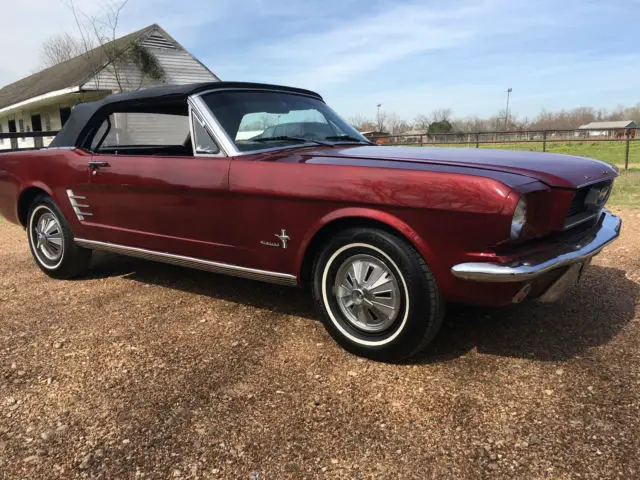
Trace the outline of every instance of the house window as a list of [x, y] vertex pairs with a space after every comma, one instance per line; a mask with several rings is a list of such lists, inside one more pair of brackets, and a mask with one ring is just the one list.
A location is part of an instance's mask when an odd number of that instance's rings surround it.
[[64, 108], [60, 108], [59, 112], [61, 121], [61, 126], [65, 127], [64, 126], [69, 117], [71, 112], [71, 108], [69, 107], [62, 107]]
[[[18, 131], [22, 133], [23, 132], [25, 131], [24, 126], [24, 121], [23, 119], [19, 119], [18, 122]], [[24, 137], [21, 138], [24, 139]]]
[[0, 124], [0, 145], [4, 144], [4, 139], [1, 135], [3, 134], [3, 126], [1, 122]]

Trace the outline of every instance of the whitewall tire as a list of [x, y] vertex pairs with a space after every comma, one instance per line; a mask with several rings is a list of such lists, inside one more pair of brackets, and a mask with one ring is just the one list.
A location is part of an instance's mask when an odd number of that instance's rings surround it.
[[325, 326], [334, 339], [350, 352], [382, 361], [397, 361], [414, 355], [423, 349], [439, 330], [444, 312], [444, 303], [432, 274], [421, 256], [407, 241], [400, 237], [381, 230], [366, 228], [352, 228], [344, 231], [335, 236], [315, 260], [313, 272], [313, 290], [315, 301], [322, 313]]
[[34, 199], [29, 209], [27, 223], [27, 231], [30, 249], [36, 263], [40, 269], [48, 275], [54, 278], [66, 279], [75, 277], [83, 272], [89, 264], [91, 256], [91, 251], [80, 247], [74, 244], [73, 235], [65, 218], [60, 210], [51, 197], [43, 195]]

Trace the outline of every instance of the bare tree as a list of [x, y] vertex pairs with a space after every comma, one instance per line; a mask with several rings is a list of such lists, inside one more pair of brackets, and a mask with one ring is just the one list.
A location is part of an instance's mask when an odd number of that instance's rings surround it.
[[[594, 121], [603, 121], [626, 120], [640, 122], [640, 102], [634, 106], [619, 106], [610, 111], [596, 109], [589, 107], [580, 107], [569, 110], [549, 111], [543, 109], [533, 120], [520, 117], [515, 113], [509, 115], [508, 125], [505, 125], [506, 110], [501, 110], [488, 117], [471, 117], [454, 119], [452, 109], [439, 109], [427, 114], [418, 115], [413, 122], [413, 129], [419, 130], [428, 129], [432, 123], [449, 122], [452, 126], [453, 132], [460, 133], [471, 133], [494, 132], [506, 130], [516, 132], [543, 130], [570, 130]], [[400, 134], [409, 130], [411, 126], [395, 113], [381, 111], [379, 124], [375, 119], [369, 119], [360, 115], [350, 119], [350, 123], [361, 131], [388, 131], [393, 134]]]
[[430, 115], [431, 119], [431, 123], [446, 121], [451, 121], [452, 116], [453, 114], [453, 110], [446, 108], [438, 109], [433, 111]]
[[395, 134], [399, 133], [399, 126], [402, 121], [400, 117], [395, 113], [391, 112], [386, 114], [385, 120], [386, 127], [390, 134]]
[[357, 115], [349, 118], [349, 124], [351, 125], [359, 131], [372, 131], [376, 129], [376, 124], [374, 121], [367, 118], [361, 115]]
[[376, 125], [375, 127], [376, 131], [380, 132], [384, 132], [385, 131], [385, 127], [387, 120], [387, 113], [379, 110], [377, 114], [376, 121]]
[[389, 132], [394, 135], [398, 135], [408, 131], [411, 129], [411, 125], [403, 119], [397, 114], [393, 112], [387, 114], [386, 119], [386, 127]]
[[63, 62], [69, 60], [82, 54], [85, 50], [81, 41], [66, 33], [52, 35], [43, 42], [40, 53], [41, 61], [41, 67], [46, 68]]
[[[100, 89], [101, 76], [100, 72], [105, 71], [117, 86], [116, 91], [139, 90], [144, 84], [145, 80], [163, 81], [165, 77], [164, 71], [156, 58], [134, 39], [129, 42], [118, 41], [118, 28], [121, 15], [129, 0], [122, 0], [106, 4], [101, 16], [90, 16], [78, 9], [73, 0], [62, 0], [73, 16], [77, 29], [77, 39], [66, 33], [55, 36], [55, 41], [49, 39], [42, 47], [47, 53], [47, 64], [52, 65], [79, 56], [84, 59], [91, 71], [95, 89]], [[140, 75], [131, 75], [135, 71]]]
[[[90, 22], [94, 38], [96, 39], [103, 54], [107, 61], [106, 69], [110, 71], [114, 77], [120, 91], [124, 91], [128, 85], [125, 85], [125, 79], [121, 72], [122, 68], [126, 62], [122, 57], [124, 52], [114, 44], [117, 38], [117, 29], [121, 13], [129, 0], [124, 0], [119, 3], [109, 4], [106, 8], [105, 15], [103, 19], [92, 17]], [[140, 84], [136, 89], [140, 89], [143, 79], [141, 75]]]
[[414, 128], [416, 129], [423, 130], [427, 130], [431, 122], [431, 121], [427, 115], [425, 115], [421, 114], [416, 117], [413, 123]]

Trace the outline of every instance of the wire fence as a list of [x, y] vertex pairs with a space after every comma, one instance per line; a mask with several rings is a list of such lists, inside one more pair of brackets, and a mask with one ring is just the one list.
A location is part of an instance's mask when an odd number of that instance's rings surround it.
[[[622, 129], [590, 129], [502, 132], [456, 133], [439, 134], [413, 133], [394, 135], [377, 134], [368, 138], [382, 145], [487, 148], [558, 153], [596, 158], [624, 168], [640, 168], [640, 128], [624, 128]], [[42, 148], [48, 146], [58, 132], [53, 130], [45, 132], [18, 132], [0, 133], [0, 152]]]
[[558, 153], [596, 158], [626, 168], [631, 166], [640, 167], [640, 128], [619, 128], [617, 129], [590, 129], [496, 132], [462, 133], [433, 134], [425, 133], [413, 133], [394, 135], [377, 134], [368, 138], [378, 144], [385, 145], [487, 148]]

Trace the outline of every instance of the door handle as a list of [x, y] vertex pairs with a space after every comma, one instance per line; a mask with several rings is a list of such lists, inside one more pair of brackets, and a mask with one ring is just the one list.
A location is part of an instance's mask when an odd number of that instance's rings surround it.
[[109, 165], [110, 164], [106, 161], [90, 161], [89, 160], [88, 165], [91, 170], [94, 170], [103, 167], [108, 167]]

